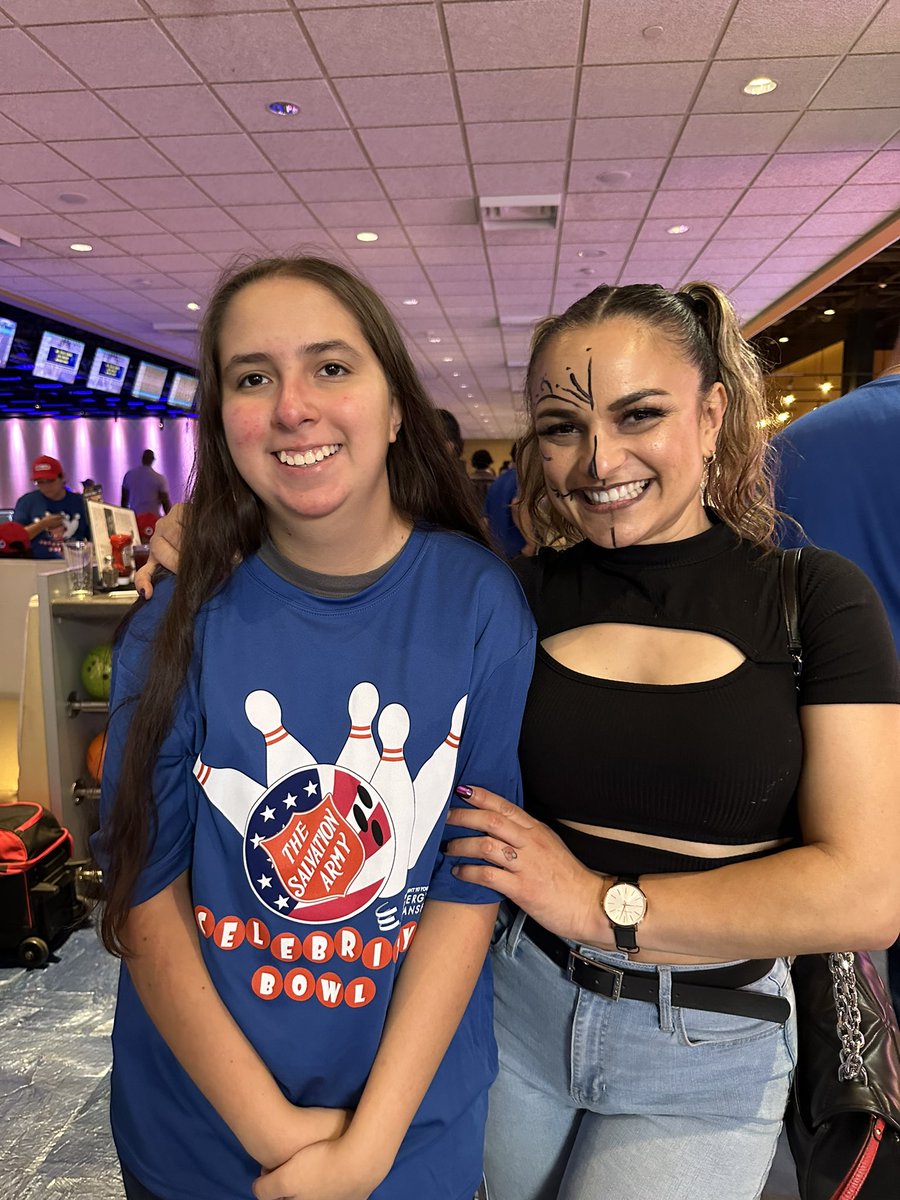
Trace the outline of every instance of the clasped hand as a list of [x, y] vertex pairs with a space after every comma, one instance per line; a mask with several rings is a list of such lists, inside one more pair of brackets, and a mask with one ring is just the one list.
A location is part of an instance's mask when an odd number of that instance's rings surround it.
[[478, 787], [457, 789], [472, 808], [453, 807], [449, 812], [446, 823], [475, 831], [475, 835], [455, 838], [447, 844], [447, 854], [453, 857], [482, 859], [480, 864], [461, 864], [453, 868], [455, 877], [496, 890], [517, 905], [547, 929], [561, 937], [583, 942], [597, 942], [597, 915], [603, 887], [602, 878], [584, 867], [549, 827], [494, 793]]

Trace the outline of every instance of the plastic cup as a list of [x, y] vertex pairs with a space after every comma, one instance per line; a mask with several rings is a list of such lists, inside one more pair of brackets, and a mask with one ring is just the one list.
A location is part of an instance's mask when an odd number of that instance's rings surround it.
[[85, 597], [93, 595], [92, 560], [92, 545], [89, 541], [73, 540], [62, 543], [67, 573], [69, 593], [72, 597]]

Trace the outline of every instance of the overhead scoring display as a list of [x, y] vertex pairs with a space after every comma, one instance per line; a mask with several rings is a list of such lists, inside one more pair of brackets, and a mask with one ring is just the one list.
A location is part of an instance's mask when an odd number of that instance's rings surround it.
[[121, 392], [127, 370], [131, 358], [100, 347], [95, 352], [87, 382], [87, 387], [92, 389], [106, 392], [117, 395]]
[[74, 383], [86, 343], [45, 330], [32, 371], [34, 375], [46, 379], [69, 384]]

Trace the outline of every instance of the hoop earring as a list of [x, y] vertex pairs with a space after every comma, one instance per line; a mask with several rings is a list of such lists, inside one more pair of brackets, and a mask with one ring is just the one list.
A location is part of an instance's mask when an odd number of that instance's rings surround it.
[[715, 449], [711, 455], [704, 457], [703, 462], [703, 469], [700, 486], [700, 491], [701, 499], [704, 505], [708, 505], [709, 501], [709, 487], [710, 481], [716, 461], [716, 453]]

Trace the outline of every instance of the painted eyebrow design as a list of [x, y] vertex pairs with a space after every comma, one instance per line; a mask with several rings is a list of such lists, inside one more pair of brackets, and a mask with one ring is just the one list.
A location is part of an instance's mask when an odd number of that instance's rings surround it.
[[587, 404], [591, 409], [595, 408], [592, 392], [592, 359], [589, 357], [587, 365], [587, 388], [581, 385], [572, 369], [566, 366], [565, 370], [571, 387], [553, 385], [545, 375], [540, 381], [538, 394], [535, 404], [545, 399], [555, 398], [569, 404]]

